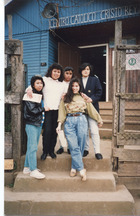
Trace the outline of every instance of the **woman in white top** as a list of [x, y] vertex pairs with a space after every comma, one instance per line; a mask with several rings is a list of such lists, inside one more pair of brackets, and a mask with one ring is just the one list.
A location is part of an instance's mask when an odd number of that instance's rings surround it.
[[58, 114], [58, 110], [61, 98], [62, 97], [64, 93], [65, 85], [61, 82], [63, 78], [63, 71], [62, 66], [56, 63], [53, 63], [48, 69], [48, 71], [45, 77], [43, 77], [43, 80], [45, 84], [45, 87], [43, 88], [44, 104], [45, 109], [49, 110], [45, 112], [45, 119], [43, 129], [44, 127], [43, 134], [43, 153], [41, 156], [41, 160], [45, 160], [47, 156], [48, 155], [49, 155], [53, 158], [56, 158], [56, 153], [55, 155], [54, 150], [56, 143], [57, 139], [57, 135], [56, 131]]
[[[56, 158], [56, 153], [55, 155], [54, 150], [56, 143], [57, 139], [57, 135], [56, 131], [58, 114], [58, 110], [61, 98], [65, 93], [65, 86], [63, 82], [62, 83], [63, 77], [63, 69], [61, 65], [56, 63], [54, 63], [49, 67], [45, 77], [43, 77], [43, 82], [44, 80], [45, 85], [43, 89], [43, 95], [44, 101], [43, 99], [45, 111], [45, 119], [43, 127], [43, 153], [41, 156], [41, 160], [45, 160], [47, 156], [48, 155], [49, 155], [53, 158]], [[32, 91], [31, 87], [28, 87], [27, 92], [28, 96], [32, 97]]]

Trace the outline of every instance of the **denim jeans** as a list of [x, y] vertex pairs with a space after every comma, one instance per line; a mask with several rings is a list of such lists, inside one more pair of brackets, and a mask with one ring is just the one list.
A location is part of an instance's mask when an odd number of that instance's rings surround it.
[[[96, 121], [88, 116], [87, 115], [88, 124], [88, 128], [89, 126], [92, 141], [94, 149], [95, 154], [98, 153], [100, 153], [100, 138], [98, 125]], [[89, 151], [89, 133], [88, 131], [87, 136], [86, 144], [85, 146], [85, 150]]]
[[71, 168], [75, 169], [79, 171], [83, 169], [84, 168], [83, 161], [82, 159], [85, 145], [87, 136], [87, 130], [88, 126], [86, 117], [84, 116], [86, 115], [82, 115], [78, 116], [67, 116], [64, 126], [64, 130], [66, 138], [68, 142], [68, 146], [71, 154], [72, 159], [72, 163]]
[[37, 147], [38, 145], [41, 132], [42, 126], [37, 126], [26, 124], [25, 131], [26, 129], [27, 139], [27, 148], [25, 160], [24, 167], [29, 167], [32, 172], [34, 170], [37, 169], [37, 154], [36, 156], [37, 151]]

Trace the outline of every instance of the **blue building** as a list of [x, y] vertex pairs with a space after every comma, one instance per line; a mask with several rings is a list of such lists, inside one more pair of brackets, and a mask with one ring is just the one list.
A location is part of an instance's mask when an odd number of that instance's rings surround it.
[[[139, 44], [140, 40], [140, 29], [138, 25], [140, 22], [140, 0], [129, 0], [125, 1], [117, 0], [78, 0], [74, 1], [70, 0], [56, 0], [52, 1], [40, 0], [13, 0], [5, 7], [5, 15], [12, 14], [12, 23], [13, 39], [18, 39], [23, 41], [23, 63], [27, 65], [27, 80], [26, 85], [28, 85], [31, 78], [34, 74], [38, 74], [45, 75], [48, 67], [54, 62], [59, 62], [64, 67], [69, 65], [73, 67], [76, 75], [78, 75], [78, 68], [81, 63], [86, 62], [90, 62], [94, 67], [94, 71], [101, 81], [104, 92], [102, 97], [102, 101], [108, 101], [112, 100], [113, 55], [114, 43], [114, 38], [115, 20], [122, 20], [123, 30], [123, 44]], [[5, 18], [5, 39], [8, 40], [8, 28], [7, 15]], [[139, 92], [138, 88], [133, 91], [137, 93]], [[136, 81], [132, 81], [131, 85]]]

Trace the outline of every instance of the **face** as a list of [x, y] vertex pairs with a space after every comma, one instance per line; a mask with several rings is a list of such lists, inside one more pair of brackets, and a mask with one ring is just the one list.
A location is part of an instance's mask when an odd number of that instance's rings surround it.
[[71, 80], [73, 73], [71, 70], [69, 71], [65, 71], [64, 74], [64, 81], [69, 82]]
[[38, 81], [37, 79], [34, 83], [34, 87], [37, 91], [41, 91], [43, 87], [43, 85], [42, 81], [38, 79]]
[[51, 74], [51, 78], [54, 80], [58, 80], [59, 79], [61, 74], [61, 70], [55, 69], [53, 69]]
[[76, 82], [75, 81], [72, 85], [72, 90], [74, 94], [75, 94], [79, 93], [80, 87], [78, 83]]
[[88, 77], [90, 73], [90, 69], [88, 65], [83, 71], [82, 69], [82, 77]]

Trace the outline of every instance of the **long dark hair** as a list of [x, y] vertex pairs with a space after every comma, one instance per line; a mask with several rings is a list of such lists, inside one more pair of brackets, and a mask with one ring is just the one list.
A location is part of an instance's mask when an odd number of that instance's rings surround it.
[[71, 79], [68, 89], [67, 93], [64, 98], [64, 102], [69, 103], [73, 100], [74, 92], [73, 94], [72, 87], [74, 82], [78, 83], [80, 88], [79, 91], [80, 94], [81, 92], [81, 83], [80, 79], [79, 79], [76, 77], [75, 77]]
[[79, 74], [82, 75], [82, 71], [88, 66], [90, 70], [90, 75], [93, 75], [93, 66], [89, 63], [83, 63], [79, 68]]
[[61, 72], [60, 76], [58, 80], [61, 81], [63, 80], [63, 68], [60, 64], [56, 63], [53, 64], [49, 67], [45, 76], [48, 77], [52, 77], [52, 70], [55, 69], [62, 71]]

